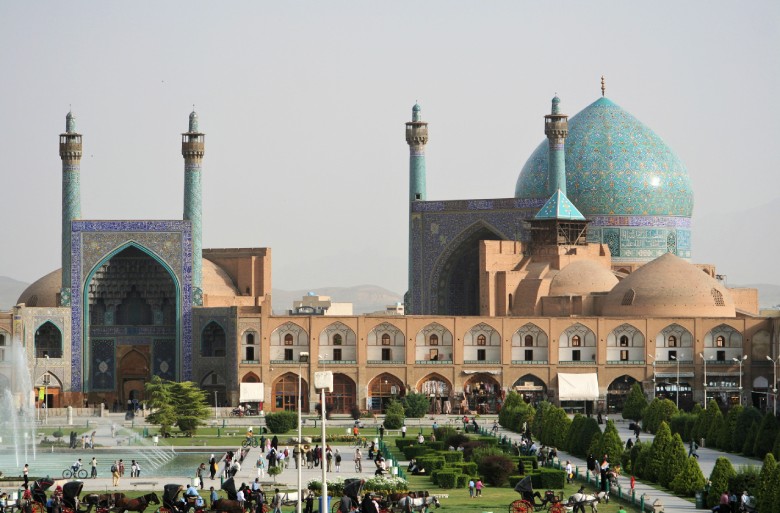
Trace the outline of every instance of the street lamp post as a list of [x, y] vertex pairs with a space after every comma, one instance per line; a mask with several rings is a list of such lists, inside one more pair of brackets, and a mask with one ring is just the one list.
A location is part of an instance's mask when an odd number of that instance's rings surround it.
[[[707, 389], [708, 385], [707, 376], [707, 360], [703, 354], [699, 352], [699, 356], [703, 359], [704, 363], [704, 379], [703, 383], [704, 387], [704, 408], [706, 411], [707, 407]], [[714, 357], [710, 357], [711, 360]]]
[[732, 358], [733, 361], [738, 363], [739, 367], [739, 403], [741, 406], [743, 401], [742, 394], [742, 366], [743, 362], [747, 359], [747, 355], [743, 355], [740, 359], [736, 358]]
[[324, 461], [325, 457], [324, 449], [326, 438], [326, 406], [325, 408], [326, 392], [332, 391], [333, 387], [333, 373], [330, 371], [322, 371], [314, 373], [315, 387], [321, 390], [321, 418], [322, 426], [321, 437], [323, 445], [323, 457], [320, 464], [322, 472], [322, 481], [321, 504], [320, 511], [327, 511], [328, 507], [327, 484], [326, 466]]
[[303, 364], [308, 362], [309, 356], [309, 352], [300, 352], [299, 357], [298, 388], [297, 406], [298, 436], [297, 445], [298, 443], [298, 454], [296, 462], [297, 471], [297, 484], [298, 498], [296, 508], [297, 513], [302, 513], [302, 463], [302, 404], [302, 376], [301, 378]]
[[656, 357], [649, 354], [647, 354], [648, 357], [652, 359], [653, 372], [653, 376], [652, 383], [653, 383], [652, 398], [655, 399], [656, 389]]
[[42, 406], [44, 407], [44, 423], [46, 423], [48, 418], [47, 389], [49, 382], [48, 370], [49, 356], [47, 353], [45, 356], [45, 371], [43, 377], [44, 393]]
[[777, 367], [779, 360], [780, 362], [780, 357], [776, 357], [775, 360], [768, 356], [765, 357], [773, 363], [773, 382], [772, 386], [773, 398], [773, 411], [776, 418], [777, 414], [777, 391], [778, 393], [777, 384]]

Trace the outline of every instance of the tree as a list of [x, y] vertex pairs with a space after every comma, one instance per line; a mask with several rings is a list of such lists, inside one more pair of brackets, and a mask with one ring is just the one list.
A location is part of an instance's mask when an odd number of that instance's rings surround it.
[[750, 432], [751, 426], [755, 423], [762, 421], [762, 416], [759, 410], [754, 407], [750, 406], [745, 408], [744, 408], [737, 418], [735, 430], [732, 433], [732, 447], [735, 452], [742, 451], [745, 446], [745, 442]]
[[638, 422], [642, 419], [643, 411], [647, 407], [648, 403], [647, 399], [641, 386], [639, 383], [634, 383], [631, 388], [624, 404], [622, 415], [622, 418]]
[[586, 417], [578, 413], [574, 417], [566, 437], [565, 442], [562, 447], [566, 451], [576, 455], [576, 447], [578, 446], [579, 438], [579, 434], [581, 431]]
[[533, 435], [539, 436], [543, 429], [546, 414], [551, 410], [553, 406], [551, 402], [545, 401], [541, 401], [537, 406], [534, 418], [532, 423], [531, 430]]
[[596, 420], [591, 417], [586, 417], [583, 422], [579, 435], [580, 435], [576, 446], [574, 454], [578, 456], [586, 456], [594, 435], [600, 435], [601, 431]]
[[723, 416], [719, 408], [715, 408], [716, 412], [713, 416], [706, 435], [704, 435], [709, 447], [716, 448], [719, 437], [720, 439], [720, 434], [726, 424]]
[[774, 492], [774, 488], [777, 483], [772, 480], [774, 474], [778, 467], [776, 460], [772, 453], [767, 453], [764, 459], [761, 471], [759, 477], [759, 487], [756, 491], [757, 503], [757, 511], [767, 512], [771, 512], [774, 506], [773, 502]]
[[738, 451], [741, 447], [737, 448], [733, 447], [732, 443], [734, 430], [736, 429], [738, 417], [742, 414], [744, 407], [740, 405], [735, 405], [729, 410], [717, 439], [717, 447], [723, 451], [732, 452]]
[[399, 429], [404, 423], [405, 417], [403, 404], [399, 401], [391, 400], [388, 404], [385, 411], [386, 413], [384, 423], [384, 427], [388, 429]]
[[541, 442], [546, 445], [554, 447], [562, 447], [565, 442], [568, 431], [571, 425], [571, 421], [568, 417], [563, 409], [558, 407], [553, 407], [548, 412], [545, 419], [545, 426], [539, 437]]
[[667, 447], [666, 452], [666, 460], [667, 464], [665, 468], [660, 471], [658, 477], [658, 482], [667, 488], [671, 488], [670, 484], [673, 479], [686, 469], [688, 456], [685, 446], [678, 432], [672, 436], [672, 440]]
[[191, 437], [210, 415], [210, 407], [207, 401], [207, 394], [192, 382], [175, 382], [164, 380], [155, 375], [145, 386], [146, 395], [149, 399], [148, 404], [153, 412], [147, 417], [147, 421], [160, 426], [162, 435], [168, 434], [174, 425], [187, 435]]
[[659, 477], [661, 473], [665, 471], [668, 464], [668, 454], [672, 439], [670, 430], [666, 422], [662, 422], [657, 430], [652, 444], [649, 458], [645, 473], [645, 478], [655, 482], [659, 482]]
[[612, 420], [608, 420], [604, 431], [600, 437], [598, 451], [596, 454], [601, 458], [606, 453], [609, 457], [613, 465], [621, 460], [619, 460], [624, 448], [624, 445]]
[[750, 427], [742, 449], [743, 456], [753, 456], [754, 454], [755, 444], [758, 433], [759, 427], [759, 423], [753, 423]]
[[668, 399], [661, 399], [655, 398], [648, 406], [643, 415], [642, 426], [644, 431], [655, 433], [662, 422], [670, 423], [672, 417], [678, 413], [675, 403]]
[[737, 475], [729, 459], [725, 457], [719, 457], [716, 461], [715, 465], [709, 479], [711, 483], [708, 498], [708, 506], [712, 507], [719, 502], [720, 496], [729, 489], [729, 480]]
[[755, 456], [762, 458], [768, 453], [772, 451], [775, 440], [778, 434], [778, 425], [776, 417], [771, 412], [767, 412], [764, 417], [759, 427], [755, 441], [753, 452]]
[[430, 399], [426, 394], [411, 392], [406, 395], [402, 400], [405, 416], [411, 418], [420, 418], [424, 417], [430, 407]]
[[686, 496], [692, 496], [698, 491], [702, 490], [705, 485], [705, 479], [701, 470], [695, 457], [691, 456], [684, 459], [683, 469], [673, 478], [669, 485], [676, 494]]

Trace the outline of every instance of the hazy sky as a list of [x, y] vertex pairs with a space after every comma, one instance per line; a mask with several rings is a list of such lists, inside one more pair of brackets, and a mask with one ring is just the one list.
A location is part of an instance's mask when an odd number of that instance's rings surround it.
[[[30, 282], [60, 266], [61, 170], [57, 144], [70, 104], [85, 142], [81, 174], [84, 219], [174, 219], [182, 217], [183, 165], [179, 141], [194, 103], [206, 138], [203, 183], [203, 247], [272, 247], [274, 287], [288, 289], [373, 283], [403, 294], [406, 288], [408, 155], [403, 128], [417, 99], [431, 128], [428, 149], [428, 199], [511, 198], [519, 170], [543, 136], [543, 117], [555, 92], [560, 95], [564, 112], [573, 115], [599, 97], [599, 78], [604, 73], [609, 97], [655, 130], [687, 164], [695, 189], [694, 260], [718, 264], [718, 255], [697, 253], [696, 220], [779, 201], [780, 2], [659, 1], [653, 2], [394, 1], [160, 2], [4, 2], [0, 3], [0, 138], [3, 158], [0, 215], [4, 224], [0, 274]], [[724, 269], [732, 282], [772, 281], [773, 258], [756, 259], [754, 250], [734, 269]], [[777, 237], [777, 216], [746, 227]]]

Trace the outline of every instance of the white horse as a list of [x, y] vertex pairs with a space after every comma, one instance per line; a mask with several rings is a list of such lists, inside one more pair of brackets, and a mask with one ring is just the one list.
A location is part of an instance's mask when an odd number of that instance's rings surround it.
[[591, 509], [591, 513], [597, 513], [597, 504], [602, 500], [608, 503], [608, 492], [601, 491], [596, 494], [588, 494], [577, 492], [571, 496], [565, 506], [567, 512], [577, 513], [578, 510], [585, 513], [585, 506], [589, 505]]
[[393, 511], [399, 511], [403, 512], [414, 511], [418, 511], [422, 513], [427, 513], [428, 507], [432, 505], [439, 509], [440, 503], [436, 497], [427, 497], [413, 498], [407, 495], [398, 500], [395, 507], [392, 508]]

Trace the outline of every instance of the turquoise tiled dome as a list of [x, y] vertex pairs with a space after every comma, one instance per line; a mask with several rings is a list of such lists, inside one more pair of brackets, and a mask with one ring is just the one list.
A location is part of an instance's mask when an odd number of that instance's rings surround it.
[[[633, 116], [608, 99], [601, 97], [569, 120], [569, 131], [565, 146], [567, 196], [586, 217], [599, 216], [667, 216], [692, 217], [693, 193], [687, 169], [668, 145], [654, 132]], [[547, 198], [548, 143], [546, 139], [536, 149], [524, 166], [517, 180], [515, 196], [519, 198]]]

